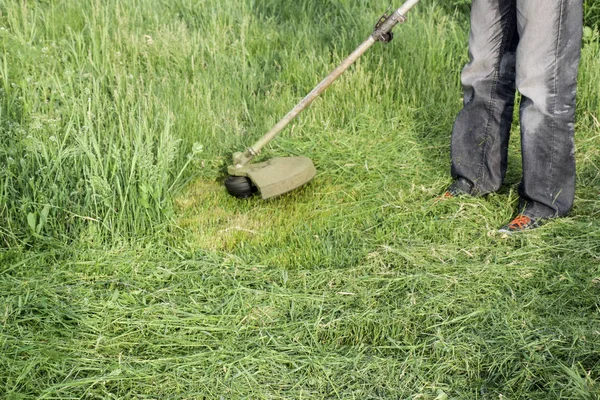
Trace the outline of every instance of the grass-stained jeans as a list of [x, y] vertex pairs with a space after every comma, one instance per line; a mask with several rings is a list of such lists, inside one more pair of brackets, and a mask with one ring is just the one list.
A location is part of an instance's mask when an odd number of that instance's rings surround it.
[[575, 185], [574, 134], [577, 76], [582, 38], [583, 0], [472, 0], [469, 48], [470, 61], [465, 67], [461, 76], [464, 92], [464, 107], [457, 117], [453, 128], [451, 150], [453, 177], [468, 181], [472, 186], [472, 193], [480, 195], [498, 191], [506, 174], [509, 135], [512, 121], [516, 89], [521, 95], [520, 114], [522, 164], [523, 177], [519, 187], [520, 198], [527, 204], [524, 213], [531, 217], [552, 217], [566, 215], [573, 205]]

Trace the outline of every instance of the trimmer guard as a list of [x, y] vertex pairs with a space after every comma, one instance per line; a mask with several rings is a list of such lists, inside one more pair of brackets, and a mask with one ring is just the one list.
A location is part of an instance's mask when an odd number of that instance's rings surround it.
[[249, 164], [237, 169], [233, 166], [228, 166], [228, 173], [233, 176], [247, 176], [259, 190], [263, 199], [267, 199], [273, 197], [289, 192], [307, 183], [315, 177], [316, 173], [316, 169], [312, 161], [308, 157], [300, 156], [296, 157], [276, 157], [261, 163]]

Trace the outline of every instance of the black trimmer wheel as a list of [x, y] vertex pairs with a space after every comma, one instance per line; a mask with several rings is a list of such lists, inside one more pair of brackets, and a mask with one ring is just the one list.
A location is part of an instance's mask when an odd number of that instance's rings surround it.
[[225, 186], [227, 190], [231, 195], [242, 199], [251, 197], [258, 189], [254, 186], [249, 178], [242, 176], [229, 176], [225, 182]]

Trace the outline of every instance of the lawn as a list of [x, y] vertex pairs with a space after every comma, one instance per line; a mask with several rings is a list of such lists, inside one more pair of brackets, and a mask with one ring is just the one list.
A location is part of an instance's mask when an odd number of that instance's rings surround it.
[[579, 77], [576, 145], [578, 180], [575, 207], [569, 216], [522, 235], [502, 236], [495, 231], [515, 214], [520, 176], [519, 128], [516, 114], [506, 183], [498, 193], [481, 198], [439, 200], [449, 182], [449, 146], [452, 123], [462, 104], [459, 72], [467, 59], [468, 25], [462, 8], [424, 0], [396, 30], [394, 42], [376, 45], [264, 150], [259, 159], [300, 154], [312, 158], [319, 172], [311, 184], [266, 202], [257, 196], [243, 201], [228, 195], [223, 185], [230, 158], [262, 135], [371, 33], [375, 21], [390, 4], [380, 1], [239, 0], [0, 0], [0, 397], [10, 399], [280, 399], [600, 399], [600, 41], [597, 31], [597, 5], [586, 2], [586, 29]]

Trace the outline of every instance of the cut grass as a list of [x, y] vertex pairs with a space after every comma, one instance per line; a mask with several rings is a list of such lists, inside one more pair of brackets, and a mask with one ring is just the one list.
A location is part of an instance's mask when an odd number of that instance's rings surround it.
[[598, 74], [600, 45], [594, 39], [584, 46], [579, 84], [577, 136], [578, 188], [574, 213], [528, 234], [505, 238], [495, 233], [515, 212], [520, 171], [518, 121], [514, 125], [508, 181], [499, 193], [482, 198], [438, 200], [449, 181], [449, 131], [461, 104], [459, 72], [466, 59], [467, 28], [435, 4], [421, 3], [389, 46], [376, 46], [264, 151], [263, 158], [279, 155], [308, 155], [320, 171], [313, 182], [278, 199], [241, 201], [227, 195], [221, 183], [232, 154], [262, 135], [367, 35], [384, 6], [365, 2], [132, 0], [118, 1], [0, 2], [0, 74], [1, 80], [0, 173], [0, 391], [6, 398], [225, 398], [598, 399], [600, 395], [600, 207]]
[[[420, 394], [433, 399], [440, 391], [457, 398], [496, 398], [501, 394], [508, 398], [593, 398], [598, 361], [598, 321], [588, 318], [597, 312], [597, 284], [588, 279], [600, 273], [585, 254], [565, 263], [558, 255], [564, 252], [539, 242], [507, 251], [510, 246], [500, 244], [491, 250], [471, 247], [458, 254], [448, 246], [433, 247], [408, 240], [375, 249], [354, 266], [335, 268], [287, 269], [245, 262], [241, 257], [183, 254], [179, 260], [154, 252], [102, 251], [76, 255], [63, 250], [59, 261], [46, 256], [51, 269], [34, 267], [42, 260], [28, 260], [3, 273], [4, 310], [2, 319], [4, 387], [10, 392], [46, 397], [93, 396], [142, 397], [280, 397], [403, 398]], [[572, 261], [589, 267], [572, 268]], [[574, 396], [578, 389], [588, 396]]]

